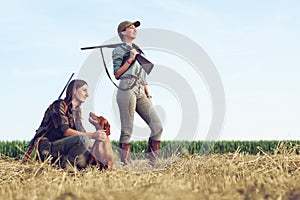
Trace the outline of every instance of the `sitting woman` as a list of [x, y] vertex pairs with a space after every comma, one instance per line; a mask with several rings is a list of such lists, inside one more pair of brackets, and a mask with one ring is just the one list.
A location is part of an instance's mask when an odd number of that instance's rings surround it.
[[37, 144], [37, 148], [41, 159], [44, 160], [46, 156], [50, 155], [53, 157], [53, 161], [60, 157], [60, 165], [62, 168], [66, 168], [68, 164], [80, 168], [86, 167], [88, 160], [91, 156], [89, 153], [88, 148], [93, 145], [91, 139], [103, 141], [107, 138], [106, 133], [102, 129], [92, 133], [86, 132], [82, 124], [81, 117], [81, 111], [80, 107], [85, 101], [88, 96], [88, 84], [83, 80], [76, 79], [71, 81], [67, 88], [65, 100], [60, 99], [53, 102], [48, 108], [45, 113], [41, 124], [33, 140]]

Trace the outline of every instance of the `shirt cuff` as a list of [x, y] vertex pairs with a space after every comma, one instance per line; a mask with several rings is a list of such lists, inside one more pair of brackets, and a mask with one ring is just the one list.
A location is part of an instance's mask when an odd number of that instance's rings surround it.
[[60, 129], [62, 131], [63, 135], [67, 129], [70, 128], [69, 125], [65, 124], [66, 125], [62, 125]]

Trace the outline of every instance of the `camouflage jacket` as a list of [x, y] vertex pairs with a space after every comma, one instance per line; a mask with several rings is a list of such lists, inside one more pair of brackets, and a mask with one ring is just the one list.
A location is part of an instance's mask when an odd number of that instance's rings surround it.
[[85, 130], [82, 124], [81, 117], [81, 110], [80, 108], [74, 109], [72, 109], [72, 104], [67, 105], [64, 100], [56, 100], [47, 108], [40, 126], [36, 132], [37, 133], [35, 134], [40, 136], [46, 133], [45, 137], [47, 137], [51, 142], [62, 138], [66, 136], [64, 136], [65, 131], [69, 128], [80, 131], [85, 132]]
[[[125, 44], [124, 43], [125, 47], [121, 46], [116, 47], [113, 51], [112, 54], [113, 61], [113, 65], [114, 75], [121, 66], [127, 61], [130, 55], [130, 50], [127, 50], [131, 48], [129, 45]], [[139, 63], [135, 60], [136, 61], [133, 61], [128, 69], [122, 74], [121, 79], [129, 76], [129, 77], [133, 76], [142, 80], [145, 86], [146, 85], [148, 84], [146, 78], [146, 73]], [[143, 53], [139, 48], [139, 47], [134, 44], [134, 46], [139, 53]]]

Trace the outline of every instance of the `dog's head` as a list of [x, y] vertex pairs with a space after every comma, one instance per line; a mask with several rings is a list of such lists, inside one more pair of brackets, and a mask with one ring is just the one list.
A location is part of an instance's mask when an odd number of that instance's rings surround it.
[[96, 130], [104, 130], [106, 131], [106, 135], [109, 136], [110, 134], [110, 125], [107, 119], [106, 119], [102, 116], [98, 116], [94, 113], [90, 112], [89, 122], [95, 126]]

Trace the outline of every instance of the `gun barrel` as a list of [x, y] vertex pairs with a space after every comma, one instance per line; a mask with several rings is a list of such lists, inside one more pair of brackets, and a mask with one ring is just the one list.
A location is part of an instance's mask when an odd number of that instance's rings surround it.
[[81, 48], [81, 50], [87, 50], [99, 48], [115, 48], [119, 46], [124, 45], [124, 43], [119, 43], [115, 44], [110, 44], [98, 46], [86, 47]]
[[60, 99], [65, 90], [69, 84], [69, 83], [74, 75], [74, 73], [72, 73], [67, 83], [60, 94], [58, 98], [59, 99]]

